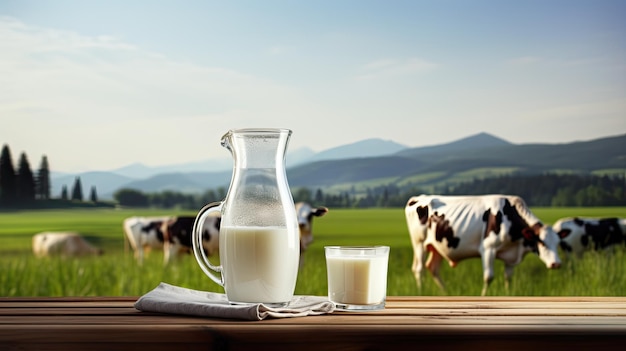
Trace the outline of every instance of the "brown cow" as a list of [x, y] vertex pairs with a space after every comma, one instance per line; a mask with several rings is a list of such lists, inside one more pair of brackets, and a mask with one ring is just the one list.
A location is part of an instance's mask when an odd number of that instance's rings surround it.
[[103, 254], [103, 250], [92, 245], [88, 242], [79, 234], [75, 232], [42, 232], [33, 236], [32, 241], [32, 246], [33, 252], [36, 257], [55, 256], [62, 256], [69, 257], [93, 255], [99, 255]]
[[323, 216], [328, 212], [328, 208], [324, 207], [313, 207], [309, 204], [305, 202], [297, 202], [295, 206], [300, 232], [300, 249], [301, 253], [306, 250], [313, 240], [312, 225], [314, 217], [319, 217]]

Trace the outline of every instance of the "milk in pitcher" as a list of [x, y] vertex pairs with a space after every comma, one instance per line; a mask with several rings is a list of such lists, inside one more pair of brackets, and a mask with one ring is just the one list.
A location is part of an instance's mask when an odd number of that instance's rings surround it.
[[289, 233], [289, 229], [282, 227], [239, 227], [221, 226], [220, 231], [220, 258], [224, 271], [224, 287], [232, 303], [256, 301], [266, 303], [275, 303], [289, 301], [295, 288], [300, 254], [299, 250], [298, 233]]

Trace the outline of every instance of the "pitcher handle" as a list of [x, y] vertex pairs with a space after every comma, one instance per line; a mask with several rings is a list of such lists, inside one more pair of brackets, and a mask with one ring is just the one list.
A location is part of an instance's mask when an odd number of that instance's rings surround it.
[[[222, 265], [215, 266], [210, 262], [205, 253], [203, 246], [203, 232], [202, 234], [203, 225], [206, 219], [211, 213], [220, 212], [223, 204], [223, 202], [214, 202], [206, 205], [200, 210], [195, 220], [192, 233], [192, 246], [194, 255], [203, 272], [216, 283], [224, 288], [224, 277], [222, 273], [223, 269]], [[219, 273], [219, 277], [213, 273], [213, 271]]]

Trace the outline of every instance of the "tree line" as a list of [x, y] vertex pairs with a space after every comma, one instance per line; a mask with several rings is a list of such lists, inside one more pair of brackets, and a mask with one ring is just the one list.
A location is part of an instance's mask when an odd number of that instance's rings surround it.
[[404, 207], [410, 197], [422, 194], [461, 195], [507, 194], [521, 196], [529, 206], [549, 206], [562, 207], [566, 206], [583, 207], [606, 206], [626, 206], [626, 178], [625, 174], [609, 176], [546, 173], [533, 175], [515, 174], [482, 179], [476, 179], [466, 182], [437, 187], [433, 190], [428, 190], [415, 186], [399, 187], [395, 185], [384, 185], [367, 188], [364, 193], [359, 194], [355, 191], [344, 192], [339, 194], [325, 194], [319, 189], [312, 191], [308, 189], [299, 189], [294, 192], [294, 201], [306, 201], [330, 207], [351, 208], [386, 207]]
[[[471, 181], [435, 189], [435, 193], [443, 195], [464, 195], [507, 194], [520, 196], [531, 206], [626, 206], [626, 179], [624, 175], [614, 176], [575, 175], [542, 174], [540, 175], [509, 175]], [[338, 193], [326, 193], [321, 189], [297, 188], [292, 190], [294, 202], [305, 201], [317, 206], [321, 205], [336, 208], [404, 207], [411, 196], [433, 193], [413, 186], [401, 188], [395, 185], [382, 185], [377, 187], [367, 188], [363, 193], [354, 190]], [[171, 191], [156, 193], [146, 193], [133, 189], [120, 189], [114, 195], [116, 202], [123, 206], [198, 209], [210, 202], [223, 200], [226, 195], [226, 188], [220, 188], [215, 190], [209, 190], [201, 194], [187, 194]]]
[[579, 207], [608, 206], [626, 206], [626, 174], [600, 176], [596, 175], [554, 174], [543, 174], [539, 175], [522, 175], [502, 176], [485, 179], [476, 179], [470, 182], [461, 184], [449, 190], [452, 195], [467, 194], [502, 193], [519, 195], [529, 204], [533, 206], [575, 206]]
[[[391, 184], [367, 188], [363, 191], [352, 190], [339, 193], [325, 192], [321, 189], [300, 188], [292, 189], [292, 194], [295, 202], [304, 201], [314, 205], [338, 208], [403, 207], [410, 197], [424, 193], [435, 193], [443, 195], [477, 195], [493, 193], [519, 195], [531, 206], [626, 206], [626, 175], [609, 175], [555, 174], [548, 173], [532, 175], [515, 174], [482, 179], [477, 179], [467, 182], [437, 187], [433, 190], [425, 190], [413, 185], [401, 187]], [[116, 205], [136, 207], [177, 208], [197, 210], [208, 203], [223, 200], [226, 195], [226, 188], [211, 189], [199, 194], [189, 194], [173, 191], [167, 191], [155, 193], [145, 193], [135, 189], [120, 189], [114, 193], [115, 203], [99, 202], [95, 186], [91, 187], [88, 199], [84, 199], [80, 177], [76, 177], [70, 193], [64, 184], [58, 198], [51, 198], [50, 168], [47, 157], [43, 155], [36, 173], [32, 170], [25, 152], [21, 153], [15, 168], [8, 145], [4, 145], [0, 154], [0, 208], [33, 208], [73, 206], [89, 204], [112, 206]]]
[[[31, 208], [54, 207], [62, 207], [84, 202], [84, 199], [80, 177], [76, 177], [70, 193], [68, 193], [67, 186], [63, 185], [59, 198], [52, 198], [51, 193], [50, 169], [47, 156], [43, 155], [40, 162], [39, 167], [36, 172], [32, 171], [28, 158], [25, 152], [21, 153], [15, 168], [9, 146], [5, 144], [0, 153], [0, 208]], [[95, 186], [91, 186], [88, 201], [93, 204], [99, 203]]]

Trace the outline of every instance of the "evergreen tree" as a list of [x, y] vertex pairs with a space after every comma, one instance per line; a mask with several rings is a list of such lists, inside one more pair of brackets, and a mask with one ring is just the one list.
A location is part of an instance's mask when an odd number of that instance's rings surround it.
[[46, 200], [50, 198], [50, 176], [49, 167], [48, 163], [47, 156], [43, 155], [38, 172], [37, 179], [37, 190], [36, 197], [40, 199]]
[[60, 196], [62, 200], [68, 200], [68, 195], [67, 186], [63, 184], [61, 194]]
[[76, 177], [75, 180], [72, 190], [71, 200], [83, 201], [82, 185], [81, 184], [80, 177]]
[[98, 202], [98, 199], [96, 191], [96, 187], [94, 186], [93, 185], [90, 189], [90, 195], [89, 197], [91, 202], [96, 203]]
[[5, 144], [2, 149], [0, 156], [0, 205], [11, 206], [16, 205], [17, 199], [17, 184], [16, 176], [9, 147]]
[[26, 155], [24, 152], [22, 152], [19, 159], [17, 177], [17, 191], [18, 201], [23, 204], [27, 204], [32, 203], [35, 199], [35, 180]]

